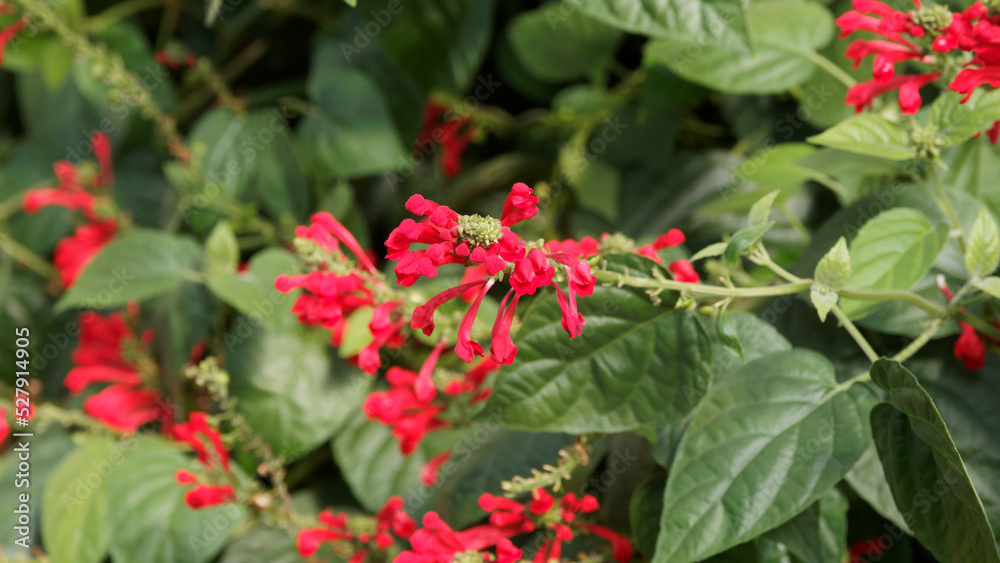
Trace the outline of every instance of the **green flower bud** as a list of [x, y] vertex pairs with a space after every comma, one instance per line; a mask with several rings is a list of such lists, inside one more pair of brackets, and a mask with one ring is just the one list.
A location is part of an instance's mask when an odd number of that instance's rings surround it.
[[502, 235], [502, 226], [499, 220], [488, 216], [481, 216], [477, 214], [460, 216], [458, 222], [458, 234], [462, 238], [472, 247], [488, 247], [497, 242]]

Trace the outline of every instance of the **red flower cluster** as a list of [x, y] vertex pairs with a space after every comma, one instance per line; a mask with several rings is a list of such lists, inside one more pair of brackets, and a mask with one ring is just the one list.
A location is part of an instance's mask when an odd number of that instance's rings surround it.
[[[208, 414], [201, 412], [192, 412], [189, 416], [189, 421], [178, 424], [173, 428], [173, 439], [186, 443], [195, 451], [198, 461], [207, 469], [226, 476], [227, 478], [231, 476], [229, 455], [222, 441], [221, 435], [208, 423]], [[235, 501], [234, 489], [231, 484], [216, 485], [201, 483], [195, 474], [185, 469], [179, 469], [175, 476], [178, 483], [184, 485], [198, 483], [195, 487], [185, 492], [185, 504], [195, 510]]]
[[[916, 114], [923, 103], [918, 89], [941, 77], [941, 56], [956, 50], [974, 52], [975, 56], [950, 84], [952, 90], [966, 95], [964, 102], [976, 87], [983, 84], [1000, 85], [1000, 16], [989, 16], [981, 1], [959, 13], [952, 13], [946, 6], [934, 4], [923, 6], [920, 0], [914, 0], [916, 9], [909, 12], [897, 11], [877, 0], [854, 0], [853, 9], [837, 19], [841, 39], [859, 31], [871, 32], [882, 38], [875, 40], [855, 40], [844, 54], [855, 62], [855, 69], [867, 56], [873, 56], [873, 80], [851, 86], [845, 101], [859, 112], [870, 105], [877, 96], [898, 90], [899, 104], [904, 115]], [[896, 75], [896, 63], [911, 61], [934, 67], [927, 72], [913, 75]], [[997, 137], [991, 128], [991, 140]]]
[[[331, 330], [331, 344], [339, 347], [349, 317], [357, 310], [367, 307], [375, 307], [370, 325], [373, 341], [359, 353], [358, 363], [366, 373], [375, 373], [382, 364], [378, 354], [382, 346], [399, 347], [405, 340], [401, 330], [406, 322], [399, 319], [398, 308], [403, 304], [398, 301], [385, 302], [376, 307], [376, 291], [385, 287], [377, 278], [377, 269], [350, 231], [325, 211], [312, 215], [312, 225], [297, 227], [296, 234], [300, 242], [313, 245], [311, 254], [318, 263], [317, 269], [307, 274], [279, 276], [274, 283], [279, 292], [287, 293], [297, 288], [304, 290], [291, 309], [298, 315], [300, 322], [309, 326], [320, 326]], [[340, 248], [343, 243], [354, 255], [357, 265], [352, 264]]]
[[78, 168], [66, 161], [59, 161], [53, 167], [58, 183], [58, 187], [29, 190], [23, 198], [23, 210], [31, 215], [48, 206], [59, 206], [81, 211], [87, 223], [77, 228], [72, 235], [63, 239], [57, 244], [54, 254], [54, 265], [59, 272], [63, 286], [69, 289], [80, 272], [117, 233], [118, 225], [114, 219], [105, 217], [98, 209], [101, 198], [95, 191], [110, 188], [114, 182], [109, 138], [101, 131], [91, 137], [91, 143], [101, 171], [85, 185]]
[[[482, 346], [471, 339], [471, 330], [483, 298], [496, 283], [500, 272], [510, 272], [510, 288], [501, 302], [491, 336], [490, 359], [499, 364], [511, 364], [518, 351], [510, 337], [510, 330], [519, 298], [523, 295], [532, 295], [539, 287], [550, 286], [555, 288], [563, 315], [563, 328], [573, 337], [581, 335], [584, 320], [577, 310], [576, 297], [591, 296], [596, 281], [588, 264], [577, 256], [563, 252], [552, 252], [529, 246], [510, 230], [510, 226], [536, 216], [538, 199], [526, 184], [516, 183], [506, 198], [500, 219], [475, 215], [460, 215], [449, 208], [415, 194], [406, 203], [407, 210], [426, 218], [419, 222], [407, 218], [391, 233], [386, 243], [388, 259], [397, 261], [395, 271], [399, 285], [410, 286], [421, 277], [435, 277], [440, 266], [453, 263], [466, 266], [467, 270], [460, 285], [444, 291], [414, 310], [410, 327], [430, 335], [434, 329], [434, 312], [444, 303], [460, 295], [475, 291], [475, 296], [458, 329], [456, 355], [468, 362], [484, 353]], [[568, 286], [568, 299], [557, 282], [564, 278]], [[427, 245], [423, 248], [412, 249], [413, 244]]]
[[523, 553], [510, 542], [511, 537], [543, 529], [547, 531], [547, 538], [533, 557], [536, 563], [560, 559], [563, 543], [572, 540], [577, 532], [590, 533], [611, 542], [614, 559], [619, 563], [629, 563], [634, 552], [628, 539], [605, 527], [577, 522], [577, 514], [595, 512], [599, 507], [597, 500], [591, 495], [580, 497], [571, 492], [558, 500], [542, 488], [534, 490], [527, 504], [490, 494], [483, 494], [479, 500], [479, 507], [491, 514], [487, 523], [456, 533], [434, 512], [427, 513], [423, 520], [424, 527], [413, 534], [410, 539], [412, 549], [399, 554], [394, 563], [450, 563], [458, 553], [480, 552], [492, 547], [496, 548], [495, 558], [483, 553], [483, 560], [507, 563], [519, 560]]
[[[387, 371], [387, 379], [391, 386], [387, 391], [370, 393], [362, 407], [368, 418], [392, 427], [394, 435], [399, 442], [401, 452], [405, 455], [411, 454], [427, 433], [450, 426], [441, 416], [448, 408], [450, 401], [438, 397], [438, 390], [433, 379], [434, 366], [446, 346], [443, 342], [432, 350], [418, 373], [394, 366]], [[497, 365], [488, 359], [484, 359], [478, 365], [467, 371], [461, 379], [448, 381], [442, 388], [446, 396], [472, 395], [467, 399], [469, 405], [482, 402], [489, 396], [490, 389], [483, 387], [483, 383], [490, 373], [496, 370]]]
[[114, 429], [125, 432], [135, 432], [144, 424], [161, 419], [168, 428], [171, 421], [171, 409], [164, 404], [157, 389], [143, 388], [142, 366], [148, 364], [149, 358], [146, 349], [153, 339], [153, 333], [147, 329], [138, 337], [133, 327], [138, 321], [138, 309], [130, 306], [126, 317], [118, 310], [105, 318], [93, 311], [80, 316], [79, 343], [72, 356], [74, 366], [64, 378], [64, 384], [73, 396], [79, 395], [86, 387], [96, 383], [112, 384], [86, 399], [83, 406], [84, 412]]
[[433, 102], [429, 102], [425, 109], [421, 131], [417, 140], [418, 147], [422, 148], [426, 145], [439, 144], [442, 150], [440, 163], [442, 172], [449, 178], [455, 177], [462, 170], [462, 155], [475, 136], [475, 130], [469, 117], [461, 117], [445, 118], [448, 109], [446, 106]]
[[[959, 321], [961, 332], [955, 343], [953, 351], [955, 358], [962, 360], [965, 368], [972, 371], [977, 371], [985, 367], [985, 344], [983, 340], [971, 325], [963, 321]], [[949, 302], [954, 298], [953, 293], [944, 281], [943, 276], [939, 276], [936, 283]]]
[[195, 54], [187, 54], [182, 61], [166, 50], [160, 50], [155, 53], [155, 60], [158, 64], [166, 66], [171, 70], [175, 71], [179, 69], [182, 65], [188, 68], [194, 68], [198, 60]]
[[304, 529], [299, 532], [296, 544], [300, 556], [309, 557], [317, 552], [321, 544], [331, 542], [351, 542], [354, 554], [347, 563], [362, 563], [372, 549], [384, 550], [393, 544], [391, 533], [403, 539], [410, 538], [416, 528], [416, 524], [403, 508], [405, 502], [399, 497], [391, 497], [375, 516], [375, 532], [353, 530], [347, 514], [335, 513], [325, 509], [318, 517], [322, 527]]

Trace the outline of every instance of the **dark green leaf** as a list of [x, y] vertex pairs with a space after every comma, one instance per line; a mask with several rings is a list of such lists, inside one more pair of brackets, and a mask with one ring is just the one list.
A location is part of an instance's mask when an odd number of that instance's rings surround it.
[[729, 262], [734, 262], [750, 248], [761, 240], [766, 232], [776, 224], [772, 221], [743, 228], [734, 233], [728, 242], [722, 257]]
[[991, 563], [1000, 562], [1000, 554], [981, 501], [946, 425], [931, 398], [909, 371], [897, 362], [883, 359], [876, 362], [871, 369], [872, 381], [889, 393], [889, 404], [879, 405], [871, 414], [872, 426], [879, 455], [895, 500], [915, 536], [942, 561], [972, 561]]
[[862, 454], [871, 438], [866, 414], [876, 399], [868, 385], [837, 384], [832, 363], [811, 351], [795, 350], [766, 356], [728, 374], [713, 385], [697, 409], [683, 436], [669, 476], [655, 562], [686, 563], [698, 561], [752, 538], [787, 521], [818, 500], [845, 475]]
[[691, 316], [671, 309], [652, 307], [647, 297], [627, 289], [596, 287], [592, 296], [579, 299], [578, 306], [587, 323], [581, 337], [569, 339], [561, 326], [561, 313], [553, 295], [546, 296], [539, 300], [525, 316], [515, 339], [519, 352], [514, 364], [497, 380], [488, 407], [510, 414], [509, 426], [516, 429], [575, 433], [624, 431], [651, 423], [662, 424], [680, 420], [693, 408], [704, 393], [711, 374], [711, 346], [701, 324]]
[[286, 250], [278, 248], [268, 248], [254, 255], [250, 261], [246, 272], [239, 273], [233, 272], [209, 273], [207, 285], [215, 296], [251, 319], [273, 328], [285, 327], [295, 323], [295, 318], [290, 309], [295, 299], [295, 293], [282, 294], [274, 287], [275, 279], [282, 274], [297, 274], [301, 267], [296, 257]]
[[832, 488], [822, 498], [796, 517], [775, 529], [768, 532], [765, 537], [780, 542], [788, 547], [789, 551], [802, 561], [819, 561], [839, 562], [847, 559], [847, 513], [848, 503], [846, 498], [838, 489]]
[[715, 0], [675, 2], [668, 0], [654, 0], [637, 3], [626, 0], [577, 0], [570, 3], [589, 15], [616, 27], [633, 33], [655, 37], [692, 37], [721, 35], [724, 31], [738, 36], [743, 33], [744, 23], [739, 2], [732, 0]]
[[634, 491], [630, 504], [630, 518], [632, 526], [634, 545], [643, 556], [648, 560], [653, 557], [659, 531], [659, 523], [663, 507], [663, 500], [667, 477], [665, 474], [651, 478]]
[[506, 30], [515, 53], [529, 72], [536, 78], [543, 81], [560, 82], [591, 76], [606, 64], [621, 36], [621, 32], [602, 22], [589, 17], [569, 4], [551, 2], [531, 11], [523, 12], [513, 19]]
[[222, 557], [220, 563], [256, 563], [265, 561], [269, 563], [301, 563], [302, 559], [299, 554], [296, 547], [296, 539], [289, 531], [261, 526], [257, 526], [247, 531], [228, 547]]
[[114, 238], [84, 269], [72, 287], [57, 303], [57, 310], [64, 311], [73, 307], [106, 308], [121, 306], [132, 300], [141, 301], [167, 292], [192, 275], [195, 264], [201, 257], [201, 248], [191, 239], [174, 236], [161, 231], [138, 229]]
[[845, 479], [854, 491], [882, 516], [908, 535], [912, 534], [897, 507], [883, 469], [874, 443], [872, 443], [855, 465], [846, 475]]

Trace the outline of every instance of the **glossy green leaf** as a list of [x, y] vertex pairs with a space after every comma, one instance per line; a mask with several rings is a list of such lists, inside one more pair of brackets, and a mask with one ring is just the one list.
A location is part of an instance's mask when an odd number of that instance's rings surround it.
[[775, 224], [772, 220], [768, 222], [745, 227], [734, 233], [728, 242], [723, 254], [723, 258], [728, 262], [734, 262], [762, 239], [764, 235]]
[[838, 489], [834, 488], [826, 492], [821, 499], [791, 520], [767, 533], [766, 537], [786, 545], [791, 553], [802, 561], [831, 562], [840, 562], [847, 559], [847, 516], [848, 500]]
[[293, 275], [299, 273], [301, 267], [297, 258], [287, 250], [276, 248], [268, 248], [254, 255], [251, 259], [245, 272], [208, 272], [207, 286], [217, 298], [234, 308], [241, 313], [250, 317], [253, 322], [262, 323], [269, 327], [276, 328], [294, 324], [295, 318], [290, 309], [296, 297], [295, 292], [283, 295], [274, 287], [275, 279], [282, 274]]
[[881, 464], [875, 444], [872, 443], [855, 465], [846, 475], [845, 479], [852, 489], [878, 513], [897, 527], [905, 534], [912, 535], [912, 534], [896, 504]]
[[175, 476], [177, 470], [191, 466], [191, 460], [175, 446], [158, 438], [141, 439], [117, 469], [119, 474], [108, 487], [108, 495], [111, 557], [116, 561], [141, 561], [151, 563], [202, 563], [213, 559], [246, 518], [246, 509], [236, 502], [194, 511], [184, 503], [185, 487], [178, 485]]
[[295, 326], [284, 329], [274, 329], [254, 324], [252, 318], [240, 317], [224, 337], [229, 359], [227, 368], [231, 375], [230, 393], [240, 399], [236, 408], [245, 415], [250, 424], [272, 447], [277, 454], [291, 460], [310, 451], [328, 439], [358, 411], [371, 385], [372, 378], [333, 359], [327, 331]]
[[738, 354], [741, 361], [745, 363], [746, 361], [741, 342], [735, 326], [727, 311], [724, 311], [719, 314], [718, 323], [718, 327], [719, 335], [723, 344]]
[[670, 472], [664, 498], [664, 508], [654, 563], [687, 563], [698, 561], [755, 537], [790, 520], [818, 500], [841, 479], [860, 457], [871, 439], [867, 413], [877, 398], [865, 384], [837, 384], [831, 362], [811, 351], [795, 350], [762, 357], [726, 375], [713, 385], [697, 409], [686, 430]]
[[383, 97], [371, 79], [359, 70], [337, 67], [320, 69], [314, 67], [311, 71], [307, 90], [314, 103], [313, 110], [300, 125], [299, 132], [310, 153], [312, 166], [327, 178], [349, 178], [374, 174], [400, 167], [409, 163], [409, 157], [403, 146]]
[[659, 531], [659, 523], [663, 507], [663, 498], [667, 478], [666, 474], [655, 476], [636, 488], [631, 499], [629, 508], [630, 518], [633, 528], [633, 542], [638, 551], [648, 560], [653, 557]]
[[911, 373], [897, 362], [881, 359], [874, 364], [871, 371], [872, 381], [889, 393], [889, 403], [880, 405], [871, 414], [872, 425], [879, 456], [895, 500], [915, 536], [941, 561], [972, 561], [991, 563], [1000, 561], [997, 544], [980, 499], [945, 423], [931, 398]]
[[694, 254], [689, 260], [693, 262], [701, 259], [710, 257], [721, 256], [728, 246], [728, 242], [718, 242], [707, 246]]
[[1000, 230], [998, 230], [996, 222], [988, 209], [981, 208], [971, 229], [966, 236], [966, 244], [964, 256], [967, 270], [971, 276], [978, 277], [989, 275], [995, 271], [1000, 260]]
[[608, 61], [621, 37], [621, 32], [567, 4], [561, 3], [548, 3], [536, 9], [518, 14], [509, 25], [507, 33], [514, 51], [527, 71], [540, 81], [561, 82], [587, 77], [600, 70]]
[[975, 135], [990, 128], [995, 121], [1000, 120], [1000, 92], [993, 90], [989, 91], [979, 88], [974, 91], [968, 100], [964, 101], [964, 96], [956, 93], [948, 92], [938, 97], [931, 106], [928, 118], [929, 123], [938, 129], [938, 135], [946, 147], [967, 141]]
[[201, 255], [201, 248], [189, 238], [175, 236], [161, 231], [139, 229], [117, 237], [104, 247], [92, 261], [82, 271], [72, 287], [57, 303], [57, 310], [64, 311], [74, 307], [105, 308], [121, 306], [132, 300], [141, 301], [168, 292], [190, 275]]
[[[863, 225], [849, 245], [851, 265], [851, 275], [847, 288], [852, 289], [909, 289], [929, 271], [947, 239], [947, 227], [934, 225], [921, 212], [908, 208], [895, 208], [881, 213]], [[843, 299], [840, 306], [850, 318], [859, 318], [871, 312], [879, 306], [877, 302], [862, 302]]]
[[370, 420], [358, 408], [351, 411], [353, 418], [333, 441], [333, 454], [346, 482], [362, 507], [372, 513], [380, 509], [391, 496], [400, 496], [410, 506], [421, 510], [429, 505], [428, 501], [435, 492], [422, 486], [419, 481], [419, 471], [432, 457], [454, 447], [461, 439], [461, 431], [443, 430], [431, 433], [422, 440], [419, 447], [410, 456], [403, 456], [400, 452], [398, 440], [392, 436], [391, 428]]
[[[662, 63], [685, 79], [722, 92], [740, 94], [782, 92], [807, 80], [816, 69], [810, 54], [833, 39], [833, 18], [827, 9], [819, 4], [784, 0], [775, 1], [749, 4], [748, 17], [751, 22], [749, 39], [723, 26], [722, 32], [655, 39], [646, 44], [645, 55], [646, 63]], [[703, 4], [696, 2], [679, 4], [689, 9]]]
[[727, 34], [742, 36], [744, 28], [744, 20], [739, 2], [732, 0], [692, 0], [681, 2], [666, 0], [650, 0], [638, 3], [627, 0], [574, 0], [571, 4], [591, 16], [618, 28], [637, 34], [655, 37], [680, 37], [715, 36]]
[[627, 289], [596, 287], [592, 296], [578, 299], [578, 308], [587, 321], [582, 336], [570, 340], [561, 326], [561, 312], [553, 295], [543, 296], [523, 318], [523, 324], [513, 340], [520, 350], [514, 363], [496, 382], [486, 410], [497, 409], [510, 415], [509, 426], [515, 429], [574, 433], [624, 431], [651, 423], [666, 423], [683, 418], [701, 399], [711, 374], [711, 349], [709, 339], [701, 325], [694, 317], [665, 307], [652, 307], [647, 296]]
[[104, 560], [108, 550], [110, 527], [108, 517], [110, 513], [107, 492], [110, 483], [119, 473], [117, 468], [128, 449], [122, 445], [117, 446], [108, 440], [95, 438], [65, 457], [50, 474], [42, 499], [42, 534], [46, 541], [46, 551], [53, 563], [98, 563]]
[[905, 160], [914, 158], [915, 153], [908, 134], [899, 126], [876, 114], [861, 114], [849, 118], [822, 133], [808, 138], [809, 142], [845, 151], [892, 160]]

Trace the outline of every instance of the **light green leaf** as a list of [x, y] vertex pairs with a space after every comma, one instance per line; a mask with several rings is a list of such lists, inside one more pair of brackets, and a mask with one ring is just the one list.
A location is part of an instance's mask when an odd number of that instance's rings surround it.
[[509, 427], [515, 429], [575, 433], [624, 431], [652, 423], [664, 424], [681, 419], [693, 408], [704, 393], [711, 374], [711, 346], [704, 329], [694, 317], [669, 308], [652, 307], [646, 296], [627, 289], [597, 286], [592, 296], [578, 299], [578, 308], [587, 321], [582, 336], [570, 340], [561, 326], [561, 313], [554, 296], [548, 295], [539, 300], [523, 318], [523, 324], [513, 340], [519, 349], [515, 363], [497, 380], [487, 407], [510, 414]]
[[817, 282], [837, 291], [846, 286], [851, 276], [851, 259], [845, 237], [840, 237], [838, 241], [824, 257], [818, 263], [814, 273], [814, 278]]
[[719, 243], [714, 243], [707, 246], [693, 255], [689, 260], [693, 262], [708, 257], [721, 256], [729, 244], [726, 242], [717, 242]]
[[988, 209], [981, 208], [973, 225], [966, 238], [966, 246], [964, 256], [967, 269], [971, 276], [978, 277], [989, 275], [995, 271], [1000, 260], [1000, 232], [992, 215]]
[[193, 268], [201, 256], [201, 249], [193, 240], [172, 235], [160, 231], [137, 229], [114, 239], [85, 267], [71, 288], [59, 301], [56, 306], [57, 311], [65, 311], [73, 307], [106, 308], [121, 306], [132, 300], [141, 301], [168, 292], [193, 273]]
[[790, 520], [820, 498], [837, 483], [858, 460], [871, 439], [867, 413], [877, 398], [866, 384], [838, 385], [831, 362], [811, 351], [795, 350], [762, 357], [722, 377], [707, 393], [688, 425], [669, 473], [657, 550], [653, 563], [688, 563], [699, 561], [755, 537]]
[[216, 273], [234, 273], [238, 265], [240, 253], [237, 239], [231, 227], [227, 221], [219, 221], [210, 233], [205, 244], [205, 253], [207, 261], [206, 274], [210, 276]]
[[979, 497], [945, 423], [932, 400], [913, 375], [897, 362], [881, 359], [874, 364], [871, 371], [872, 381], [889, 393], [889, 404], [880, 404], [871, 414], [872, 427], [880, 459], [896, 502], [917, 539], [942, 561], [975, 561], [985, 563], [1000, 562], [996, 541]]
[[257, 563], [265, 561], [269, 563], [299, 563], [303, 561], [296, 548], [296, 538], [287, 530], [272, 528], [263, 525], [259, 525], [250, 529], [236, 539], [226, 550], [221, 559], [220, 563]]
[[999, 299], [1000, 299], [1000, 277], [992, 276], [976, 281], [976, 287], [985, 292]]
[[751, 207], [749, 215], [749, 226], [761, 225], [767, 223], [770, 215], [771, 208], [777, 196], [781, 193], [780, 190], [774, 190], [761, 198]]
[[915, 157], [915, 150], [906, 131], [878, 114], [861, 114], [849, 118], [822, 133], [806, 138], [812, 143], [846, 151], [893, 160], [907, 160]]
[[42, 534], [45, 539], [46, 551], [53, 563], [98, 563], [104, 560], [108, 550], [110, 526], [108, 520], [109, 510], [107, 492], [110, 481], [119, 473], [112, 459], [120, 463], [123, 455], [123, 447], [114, 445], [110, 440], [95, 438], [64, 458], [53, 471], [49, 477], [42, 501]]
[[506, 31], [514, 52], [529, 73], [539, 80], [557, 83], [590, 76], [608, 63], [622, 35], [619, 31], [600, 21], [587, 16], [583, 12], [563, 3], [550, 3], [533, 10], [520, 13], [511, 21]]
[[217, 298], [234, 308], [241, 313], [250, 317], [253, 322], [262, 323], [269, 327], [274, 328], [292, 325], [296, 322], [290, 309], [296, 297], [296, 292], [282, 294], [275, 287], [275, 279], [282, 274], [292, 275], [299, 273], [301, 267], [297, 258], [287, 250], [279, 248], [269, 248], [255, 254], [249, 262], [247, 271], [241, 273], [233, 272], [208, 273], [207, 286]]
[[946, 147], [967, 141], [976, 134], [989, 128], [995, 121], [1000, 120], [1000, 91], [994, 90], [987, 91], [980, 88], [974, 91], [968, 100], [963, 102], [963, 96], [947, 91], [938, 97], [931, 106], [928, 119], [930, 124], [937, 127], [939, 137]]
[[[687, 80], [727, 93], [742, 94], [782, 92], [807, 80], [816, 69], [810, 54], [829, 43], [833, 37], [833, 19], [826, 8], [816, 3], [778, 0], [749, 4], [750, 39], [726, 26], [712, 32], [654, 39], [645, 46], [645, 59], [647, 63], [662, 63]], [[705, 5], [698, 2], [678, 4], [688, 9]]]
[[709, 37], [734, 34], [737, 38], [744, 35], [744, 20], [738, 0], [698, 0], [679, 2], [668, 0], [649, 0], [638, 3], [628, 0], [570, 0], [568, 4], [573, 5], [592, 17], [632, 33], [654, 37]]
[[108, 486], [109, 523], [111, 528], [110, 552], [114, 561], [141, 561], [151, 563], [202, 563], [213, 559], [246, 518], [246, 511], [241, 504], [231, 503], [194, 511], [184, 503], [185, 487], [179, 486], [175, 477], [176, 470], [191, 467], [191, 459], [179, 451], [176, 446], [157, 438], [141, 439], [117, 469], [119, 475]]
[[827, 316], [832, 309], [837, 304], [839, 297], [836, 292], [821, 286], [814, 285], [810, 291], [810, 299], [817, 311], [820, 321], [824, 322]]
[[[850, 244], [851, 275], [847, 287], [851, 289], [909, 289], [929, 271], [947, 239], [947, 227], [935, 226], [919, 211], [908, 208], [893, 208], [878, 215], [864, 224]], [[878, 308], [878, 302], [866, 302], [841, 299], [841, 308], [850, 318], [860, 318]]]
[[766, 233], [775, 224], [772, 220], [767, 222], [743, 228], [732, 235], [723, 253], [723, 257], [726, 261], [731, 263], [736, 261], [752, 247], [760, 241]]

